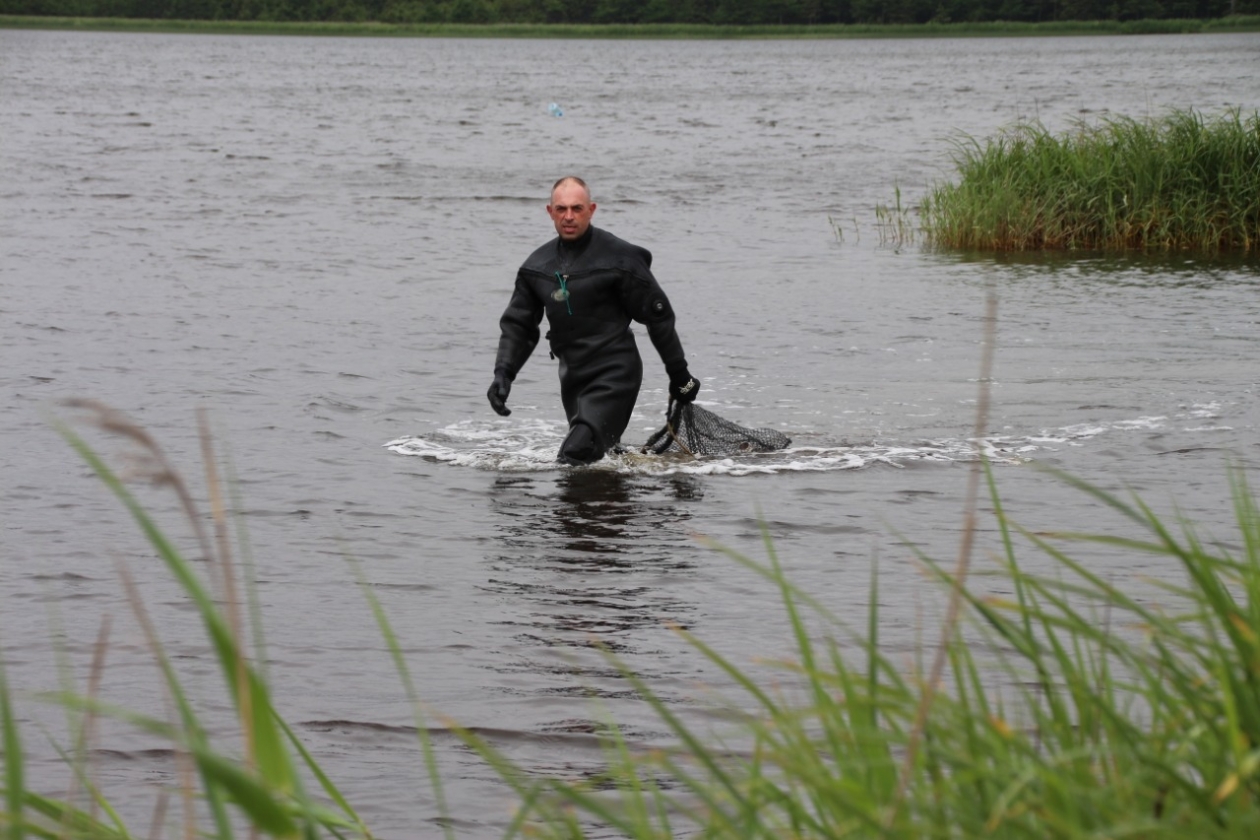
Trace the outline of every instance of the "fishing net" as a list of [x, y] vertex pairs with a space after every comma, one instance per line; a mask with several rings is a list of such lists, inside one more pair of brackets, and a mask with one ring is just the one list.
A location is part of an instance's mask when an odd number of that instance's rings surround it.
[[773, 429], [752, 429], [736, 424], [692, 403], [683, 404], [675, 401], [669, 406], [665, 425], [648, 439], [641, 451], [646, 454], [664, 454], [668, 452], [677, 452], [700, 456], [724, 456], [773, 451], [786, 448], [791, 442], [787, 436]]

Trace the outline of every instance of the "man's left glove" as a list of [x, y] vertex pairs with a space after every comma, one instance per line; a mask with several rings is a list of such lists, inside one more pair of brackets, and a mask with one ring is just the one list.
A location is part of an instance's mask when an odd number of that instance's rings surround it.
[[695, 400], [701, 385], [700, 381], [691, 376], [685, 368], [684, 370], [670, 377], [669, 393], [671, 398], [683, 404], [688, 404]]
[[496, 372], [493, 382], [487, 393], [488, 400], [493, 410], [501, 416], [507, 416], [511, 414], [511, 410], [505, 405], [510, 392], [512, 380], [503, 372]]

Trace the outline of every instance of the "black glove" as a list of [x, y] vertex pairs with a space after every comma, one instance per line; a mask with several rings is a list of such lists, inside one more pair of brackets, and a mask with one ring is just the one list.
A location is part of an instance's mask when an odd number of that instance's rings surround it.
[[509, 395], [511, 387], [511, 380], [505, 373], [496, 372], [493, 382], [488, 390], [487, 395], [490, 405], [496, 413], [502, 416], [507, 416], [511, 414], [511, 410], [506, 405], [506, 401]]
[[688, 404], [695, 400], [701, 385], [700, 381], [692, 377], [686, 369], [670, 377], [669, 394], [671, 398], [683, 404]]

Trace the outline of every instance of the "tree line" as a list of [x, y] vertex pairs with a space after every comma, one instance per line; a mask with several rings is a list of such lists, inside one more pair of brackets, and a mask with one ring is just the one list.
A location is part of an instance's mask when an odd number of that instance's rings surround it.
[[726, 25], [907, 24], [1008, 21], [1037, 22], [1107, 20], [1209, 19], [1234, 14], [1260, 14], [1260, 0], [0, 0], [0, 14], [186, 20], [322, 21], [405, 23], [709, 24]]

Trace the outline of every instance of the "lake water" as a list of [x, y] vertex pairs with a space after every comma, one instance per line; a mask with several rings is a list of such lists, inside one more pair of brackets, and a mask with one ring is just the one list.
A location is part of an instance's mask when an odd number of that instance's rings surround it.
[[[1116, 529], [1114, 518], [1032, 465], [1047, 463], [1193, 518], [1208, 535], [1231, 536], [1227, 466], [1254, 467], [1260, 455], [1260, 268], [1254, 260], [996, 257], [937, 254], [880, 241], [876, 205], [914, 201], [951, 173], [952, 142], [1035, 117], [1057, 132], [1082, 119], [1157, 116], [1171, 108], [1260, 109], [1260, 35], [882, 41], [650, 42], [334, 39], [0, 31], [0, 644], [25, 725], [33, 786], [63, 793], [68, 777], [38, 727], [64, 741], [64, 715], [30, 697], [71, 677], [82, 687], [102, 619], [112, 621], [102, 696], [164, 715], [157, 674], [116, 572], [125, 563], [190, 687], [212, 719], [226, 720], [219, 677], [195, 618], [125, 514], [49, 426], [64, 398], [94, 397], [126, 412], [159, 440], [205, 502], [195, 413], [203, 408], [234, 468], [266, 630], [267, 664], [283, 712], [382, 838], [432, 835], [437, 811], [422, 769], [410, 708], [355, 577], [361, 575], [389, 613], [425, 702], [491, 738], [532, 770], [574, 775], [599, 767], [597, 732], [611, 718], [639, 743], [665, 738], [650, 710], [593, 648], [602, 639], [697, 726], [720, 726], [725, 681], [668, 629], [683, 624], [743, 664], [791, 650], [773, 589], [697, 539], [700, 535], [764, 560], [763, 525], [791, 576], [848, 621], [863, 622], [872, 563], [879, 563], [884, 644], [907, 658], [931, 634], [939, 599], [903, 539], [950, 563], [957, 552], [974, 428], [986, 292], [1000, 301], [987, 447], [1010, 512], [1030, 528]], [[705, 405], [742, 424], [782, 428], [795, 442], [783, 455], [695, 463], [624, 458], [576, 471], [551, 462], [564, 429], [553, 362], [539, 351], [516, 380], [508, 419], [486, 405], [500, 315], [522, 258], [553, 234], [543, 208], [553, 179], [580, 173], [595, 189], [596, 223], [652, 250]], [[160, 788], [178, 780], [162, 744], [115, 723], [102, 730], [92, 771], [143, 833]], [[438, 730], [438, 752], [459, 837], [495, 837], [511, 814], [512, 799], [490, 771]], [[665, 375], [644, 336], [646, 383], [626, 441], [642, 442], [663, 419]], [[1115, 580], [1176, 579], [1176, 571], [1137, 557], [1100, 552], [1088, 560]], [[167, 490], [135, 489], [192, 556], [198, 551]], [[121, 470], [136, 472], [125, 444], [79, 426]], [[994, 548], [992, 521], [983, 520], [978, 563]]]

